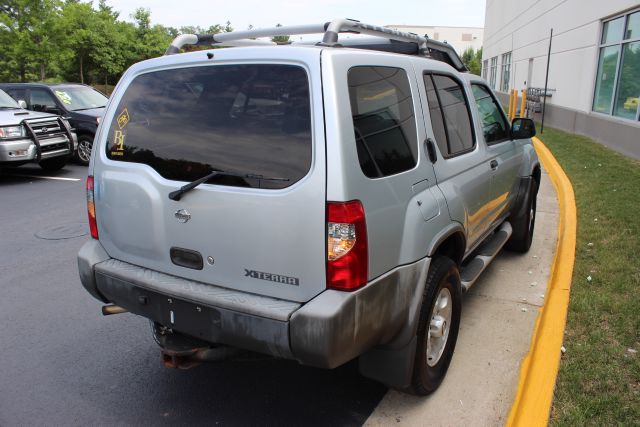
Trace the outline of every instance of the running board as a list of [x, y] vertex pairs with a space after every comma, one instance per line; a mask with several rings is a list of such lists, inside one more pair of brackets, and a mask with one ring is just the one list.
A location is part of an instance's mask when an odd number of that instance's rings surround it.
[[487, 267], [500, 251], [512, 235], [512, 228], [509, 222], [505, 221], [496, 232], [480, 245], [476, 251], [476, 255], [472, 260], [462, 267], [461, 274], [461, 283], [463, 292], [467, 292]]

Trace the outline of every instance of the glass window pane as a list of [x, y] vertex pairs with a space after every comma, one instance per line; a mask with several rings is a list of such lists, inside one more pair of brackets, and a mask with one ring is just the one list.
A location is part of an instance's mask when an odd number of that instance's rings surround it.
[[501, 91], [508, 92], [510, 83], [510, 78], [511, 56], [511, 52], [502, 55], [502, 66], [501, 87]]
[[620, 41], [622, 39], [625, 20], [625, 16], [618, 18], [604, 23], [603, 30], [602, 39], [601, 43], [604, 44]]
[[627, 28], [625, 32], [625, 39], [636, 39], [640, 38], [640, 12], [637, 12], [629, 15], [628, 21]]
[[348, 82], [356, 144], [359, 160], [363, 173], [371, 178], [393, 175], [413, 168], [417, 163], [417, 135], [413, 104], [408, 78], [404, 70], [391, 67], [354, 67], [349, 71]]
[[[156, 71], [137, 76], [126, 89], [111, 125], [107, 147], [107, 155], [111, 160], [147, 164], [165, 178], [182, 181], [193, 181], [215, 170], [252, 174], [257, 178], [244, 178], [219, 175], [207, 182], [222, 185], [261, 188], [282, 188], [290, 186], [304, 177], [310, 169], [312, 156], [312, 142], [309, 85], [307, 74], [302, 67], [289, 65], [244, 64], [203, 66]], [[258, 178], [257, 176], [284, 178], [288, 181], [272, 181]], [[193, 90], [194, 86], [201, 86], [202, 91]]]
[[500, 110], [499, 105], [495, 102], [488, 89], [480, 85], [473, 84], [472, 89], [480, 117], [482, 121], [484, 137], [487, 144], [491, 144], [500, 142], [509, 139], [509, 126]]
[[596, 88], [593, 107], [593, 111], [610, 114], [614, 85], [616, 77], [616, 69], [620, 46], [609, 46], [611, 47], [601, 48], [599, 62]]
[[47, 91], [40, 89], [31, 89], [30, 94], [30, 109], [37, 111], [47, 111], [48, 108], [56, 108], [57, 106], [53, 98]]
[[431, 75], [425, 75], [424, 80], [426, 89], [430, 115], [434, 136], [439, 149], [443, 156], [449, 156], [450, 152], [448, 146], [446, 132], [444, 125], [442, 113], [433, 84]]
[[473, 135], [470, 122], [470, 117], [467, 102], [461, 85], [449, 77], [440, 75], [434, 75], [433, 77], [445, 119], [450, 151], [453, 154], [469, 150], [474, 146]]
[[491, 60], [490, 80], [490, 84], [491, 88], [495, 90], [496, 88], [496, 84], [497, 64], [497, 57], [492, 57]]
[[624, 45], [623, 52], [620, 75], [620, 79], [618, 83], [616, 102], [614, 110], [614, 115], [625, 118], [635, 120], [638, 109], [638, 105], [640, 102], [640, 42], [635, 42]]

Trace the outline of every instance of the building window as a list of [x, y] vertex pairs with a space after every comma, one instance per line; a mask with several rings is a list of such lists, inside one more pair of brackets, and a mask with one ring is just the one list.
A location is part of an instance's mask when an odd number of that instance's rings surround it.
[[508, 92], [510, 84], [510, 79], [511, 57], [513, 53], [509, 52], [502, 55], [501, 83], [500, 87], [502, 92]]
[[472, 41], [472, 34], [468, 33], [463, 33], [462, 36], [462, 41]]
[[490, 74], [490, 78], [489, 82], [492, 89], [496, 90], [496, 84], [497, 64], [497, 56], [492, 58], [491, 59]]
[[486, 80], [487, 80], [488, 70], [488, 60], [484, 60], [483, 62], [482, 71], [482, 78]]
[[604, 22], [600, 46], [598, 67], [593, 105], [593, 111], [632, 120], [640, 120], [640, 10]]

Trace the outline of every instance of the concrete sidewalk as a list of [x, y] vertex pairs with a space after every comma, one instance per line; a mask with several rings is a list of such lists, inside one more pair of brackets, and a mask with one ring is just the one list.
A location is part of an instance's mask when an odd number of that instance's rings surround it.
[[411, 396], [390, 390], [364, 425], [373, 426], [404, 425], [411, 426], [484, 426], [504, 425], [517, 390], [521, 362], [528, 351], [539, 309], [542, 305], [556, 246], [559, 215], [558, 200], [553, 186], [544, 168], [537, 203], [536, 229], [530, 251], [523, 255], [503, 251], [464, 297], [460, 330], [456, 349], [447, 375], [439, 389], [432, 396], [422, 397]]

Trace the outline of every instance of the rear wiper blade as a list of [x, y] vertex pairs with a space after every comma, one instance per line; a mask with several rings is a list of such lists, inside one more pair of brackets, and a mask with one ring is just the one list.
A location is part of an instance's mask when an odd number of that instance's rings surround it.
[[222, 176], [229, 176], [252, 179], [275, 181], [289, 181], [289, 178], [267, 177], [263, 176], [263, 175], [247, 173], [239, 173], [224, 171], [213, 171], [208, 174], [196, 180], [181, 187], [180, 189], [170, 192], [168, 196], [170, 200], [179, 201], [183, 195], [203, 183], [219, 175]]

